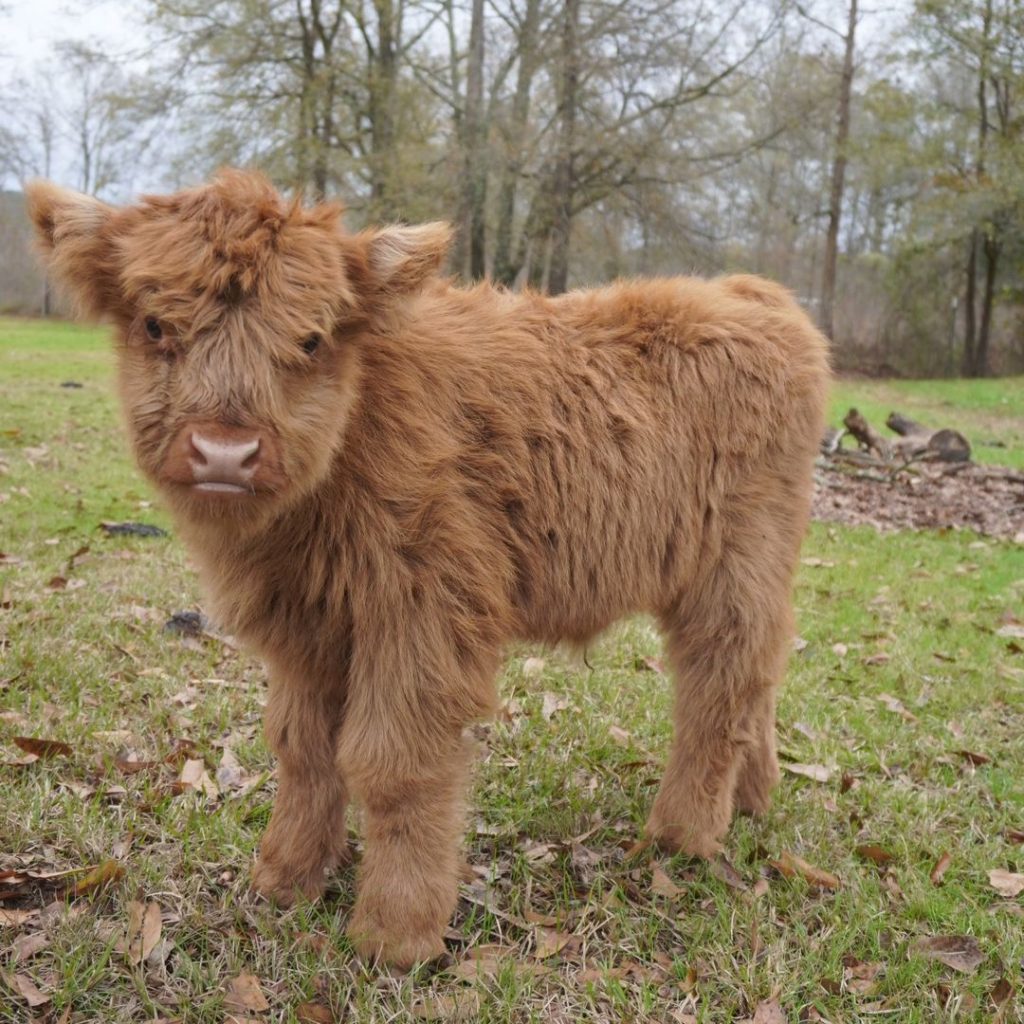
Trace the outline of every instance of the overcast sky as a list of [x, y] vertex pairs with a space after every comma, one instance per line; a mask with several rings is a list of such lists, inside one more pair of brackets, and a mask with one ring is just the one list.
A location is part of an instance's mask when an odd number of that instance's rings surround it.
[[7, 0], [5, 13], [0, 15], [0, 57], [5, 72], [28, 69], [33, 63], [48, 56], [54, 43], [63, 39], [94, 39], [108, 42], [119, 50], [130, 47], [135, 35], [132, 31], [133, 7], [124, 0], [89, 0], [75, 3], [70, 0]]

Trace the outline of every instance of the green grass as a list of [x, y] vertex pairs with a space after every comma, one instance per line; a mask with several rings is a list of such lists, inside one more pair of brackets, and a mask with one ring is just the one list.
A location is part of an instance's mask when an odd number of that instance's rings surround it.
[[[301, 1003], [317, 998], [341, 1021], [451, 1019], [456, 998], [468, 1019], [486, 1022], [740, 1020], [774, 997], [795, 1020], [927, 1022], [994, 1019], [990, 994], [1002, 976], [1020, 993], [1024, 906], [989, 887], [990, 869], [1024, 870], [1024, 849], [1007, 837], [1024, 824], [1024, 656], [997, 628], [1024, 605], [1024, 548], [963, 533], [878, 535], [866, 528], [812, 527], [796, 594], [802, 648], [793, 658], [778, 714], [782, 759], [834, 769], [824, 784], [787, 773], [764, 820], [736, 819], [727, 841], [728, 857], [747, 888], [731, 886], [707, 865], [676, 858], [661, 863], [680, 891], [674, 899], [654, 893], [649, 858], [624, 859], [646, 816], [670, 732], [668, 681], [643, 663], [659, 655], [658, 637], [645, 619], [624, 623], [587, 652], [588, 665], [555, 651], [514, 650], [501, 682], [507, 712], [475, 730], [479, 753], [465, 850], [478, 879], [466, 888], [449, 942], [455, 966], [405, 979], [362, 969], [342, 935], [352, 896], [351, 873], [339, 873], [325, 903], [279, 913], [248, 895], [248, 874], [273, 795], [272, 764], [258, 731], [264, 683], [260, 665], [220, 641], [182, 642], [160, 628], [171, 612], [199, 606], [195, 577], [176, 539], [107, 539], [96, 528], [101, 520], [130, 519], [169, 525], [129, 463], [119, 431], [103, 333], [58, 324], [0, 323], [0, 604], [0, 762], [21, 756], [11, 738], [26, 734], [66, 741], [72, 755], [0, 770], [0, 869], [56, 870], [117, 860], [124, 875], [77, 900], [58, 896], [47, 916], [46, 947], [15, 963], [14, 939], [42, 931], [40, 918], [0, 930], [0, 1022], [26, 1021], [26, 1005], [4, 986], [22, 974], [51, 996], [51, 1018], [108, 1024], [165, 1018], [205, 1024], [225, 1021], [225, 982], [245, 971], [258, 976], [270, 1008], [253, 1019], [294, 1023]], [[994, 434], [1021, 420], [1020, 383], [842, 384], [836, 405], [936, 411], [963, 428], [991, 423]], [[226, 741], [256, 786], [212, 801], [170, 789], [177, 768], [158, 766], [127, 775], [116, 759], [157, 761], [171, 754], [186, 739], [213, 775]], [[166, 956], [136, 967], [116, 945], [133, 900], [160, 904]], [[964, 975], [911, 952], [915, 940], [938, 935], [973, 935], [984, 959]], [[834, 894], [782, 876], [769, 863], [787, 850], [842, 879]], [[507, 953], [473, 980], [461, 980], [467, 950], [498, 943]], [[537, 960], [539, 916], [572, 939], [560, 954]], [[21, 900], [0, 907], [42, 907], [55, 900], [52, 884], [40, 882]], [[884, 870], [855, 852], [876, 843], [893, 856]], [[928, 874], [943, 851], [953, 860], [940, 886]], [[567, 704], [546, 720], [545, 693]], [[56, 574], [70, 580], [65, 590], [47, 587]], [[990, 759], [975, 766], [962, 750]]]

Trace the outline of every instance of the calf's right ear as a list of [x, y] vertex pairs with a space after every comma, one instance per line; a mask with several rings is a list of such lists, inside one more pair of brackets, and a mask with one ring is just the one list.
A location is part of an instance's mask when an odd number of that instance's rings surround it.
[[36, 180], [27, 184], [25, 190], [28, 212], [35, 229], [38, 249], [48, 270], [61, 288], [68, 292], [82, 313], [91, 317], [99, 317], [111, 311], [116, 301], [116, 272], [111, 225], [115, 209], [91, 196], [57, 186], [49, 182]]

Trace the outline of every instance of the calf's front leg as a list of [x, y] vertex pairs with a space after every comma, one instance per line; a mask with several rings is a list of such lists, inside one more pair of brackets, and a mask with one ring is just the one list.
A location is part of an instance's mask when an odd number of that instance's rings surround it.
[[393, 721], [383, 732], [376, 726], [360, 725], [349, 720], [343, 730], [339, 754], [351, 792], [364, 810], [365, 848], [358, 874], [356, 900], [347, 930], [358, 954], [367, 960], [380, 960], [402, 969], [437, 958], [444, 952], [443, 932], [455, 909], [460, 861], [459, 846], [468, 752], [459, 729], [431, 735], [394, 729]]
[[347, 794], [334, 757], [342, 714], [343, 696], [336, 687], [294, 678], [282, 672], [273, 672], [264, 724], [267, 742], [278, 758], [278, 788], [270, 823], [261, 841], [259, 859], [253, 874], [254, 887], [262, 894], [287, 907], [298, 898], [317, 899], [325, 887], [324, 872], [340, 863], [347, 855], [346, 807]]

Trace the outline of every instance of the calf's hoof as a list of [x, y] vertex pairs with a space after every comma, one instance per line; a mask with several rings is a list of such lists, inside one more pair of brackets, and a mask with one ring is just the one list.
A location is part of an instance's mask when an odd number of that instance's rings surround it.
[[446, 953], [441, 934], [429, 933], [417, 934], [407, 929], [384, 927], [369, 920], [359, 913], [357, 908], [347, 929], [347, 934], [358, 956], [366, 962], [384, 964], [401, 971], [407, 971], [418, 965], [436, 960]]
[[252, 887], [261, 895], [281, 907], [289, 907], [302, 900], [315, 901], [322, 895], [326, 885], [323, 869], [298, 873], [276, 864], [273, 861], [261, 858], [254, 867], [252, 875]]
[[673, 854], [681, 854], [711, 860], [721, 853], [723, 848], [720, 839], [724, 832], [724, 828], [719, 835], [710, 831], [700, 831], [692, 826], [664, 821], [653, 813], [645, 828], [645, 836], [663, 851]]

